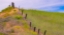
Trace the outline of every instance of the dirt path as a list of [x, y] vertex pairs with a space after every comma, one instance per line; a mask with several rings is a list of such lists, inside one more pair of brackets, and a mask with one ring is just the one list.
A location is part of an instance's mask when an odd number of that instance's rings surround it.
[[[8, 35], [12, 34], [8, 32], [12, 31], [10, 30], [13, 29], [14, 31], [13, 35], [15, 34], [16, 35], [20, 35], [22, 33], [20, 32], [24, 32], [23, 31], [22, 27], [21, 29], [22, 25], [21, 23], [17, 24], [19, 23], [15, 20], [12, 20], [8, 21], [7, 20], [5, 27], [2, 29], [0, 29], [0, 32], [6, 33]], [[19, 14], [20, 14], [19, 10], [16, 8], [11, 11], [7, 13], [9, 14], [11, 15], [14, 14], [14, 11]], [[1, 13], [0, 16], [0, 18], [4, 18], [3, 17], [6, 13]], [[17, 28], [14, 27], [19, 27], [19, 29]], [[4, 20], [5, 20], [5, 19], [1, 19]], [[2, 27], [1, 24], [0, 26]], [[8, 17], [7, 19], [8, 20]], [[2, 20], [2, 22], [3, 22], [3, 21]]]
[[[3, 32], [7, 34], [8, 35], [12, 34], [13, 35], [22, 35], [20, 34], [24, 31], [22, 27], [22, 22], [21, 24], [19, 23], [15, 20], [11, 20], [7, 22], [6, 23], [6, 24], [3, 30]], [[14, 32], [13, 33], [11, 32], [13, 29]]]
[[[9, 21], [7, 21], [5, 27], [0, 31], [6, 33], [7, 35], [20, 35], [23, 34], [23, 35], [26, 35], [23, 33], [24, 31], [23, 27], [22, 27], [22, 22], [18, 23], [18, 21], [13, 19], [11, 20], [10, 18]], [[8, 12], [10, 15], [13, 15], [16, 12], [18, 14], [23, 16], [23, 19], [25, 17], [25, 14], [23, 14], [23, 15], [21, 14], [20, 10], [18, 8], [16, 8], [12, 10], [10, 12]], [[2, 14], [0, 14], [0, 17], [3, 17], [6, 13], [2, 13]], [[29, 24], [30, 20], [27, 19], [24, 19], [24, 20], [26, 20], [27, 23]], [[40, 35], [44, 35], [41, 32]], [[12, 31], [12, 30], [14, 30]], [[14, 32], [12, 33], [12, 32]], [[7, 18], [8, 19], [8, 18]]]

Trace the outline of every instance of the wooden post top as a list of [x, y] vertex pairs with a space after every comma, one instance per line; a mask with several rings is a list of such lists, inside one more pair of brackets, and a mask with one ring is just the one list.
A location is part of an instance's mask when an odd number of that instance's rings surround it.
[[12, 1], [11, 5], [14, 9], [15, 6], [14, 1], [13, 3]]

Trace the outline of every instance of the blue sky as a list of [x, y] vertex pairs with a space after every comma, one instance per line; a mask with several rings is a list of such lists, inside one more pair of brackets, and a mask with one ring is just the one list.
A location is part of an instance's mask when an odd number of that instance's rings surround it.
[[[41, 8], [43, 10], [50, 10], [55, 11], [53, 10], [64, 11], [64, 7], [63, 8], [64, 4], [64, 0], [0, 0], [0, 10], [4, 9], [5, 8], [9, 5], [12, 3], [10, 2], [15, 2], [16, 7], [19, 7], [29, 9], [40, 9]], [[57, 8], [57, 6], [58, 6], [58, 7]], [[63, 9], [63, 10], [62, 10], [62, 9]]]

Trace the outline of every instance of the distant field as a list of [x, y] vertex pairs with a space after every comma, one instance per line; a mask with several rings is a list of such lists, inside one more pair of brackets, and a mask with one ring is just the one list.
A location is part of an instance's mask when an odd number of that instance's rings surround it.
[[28, 19], [32, 21], [32, 25], [38, 27], [36, 28], [40, 28], [42, 33], [45, 31], [43, 30], [47, 30], [47, 35], [64, 35], [64, 13], [52, 12], [47, 12], [34, 10], [23, 10], [25, 11], [23, 12], [28, 14]]

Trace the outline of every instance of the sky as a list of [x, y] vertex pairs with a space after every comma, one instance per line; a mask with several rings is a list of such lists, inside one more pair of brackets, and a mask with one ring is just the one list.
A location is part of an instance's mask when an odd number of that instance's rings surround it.
[[[14, 2], [16, 7], [26, 8], [26, 9], [42, 9], [42, 10], [51, 10], [51, 9], [54, 10], [54, 9], [57, 9], [59, 11], [59, 8], [62, 10], [62, 8], [60, 8], [62, 6], [64, 5], [64, 0], [0, 0], [0, 10], [4, 9], [5, 8], [12, 3], [11, 2]], [[63, 10], [64, 10], [64, 7]], [[58, 6], [58, 7], [57, 6]], [[60, 7], [59, 7], [60, 6]]]

